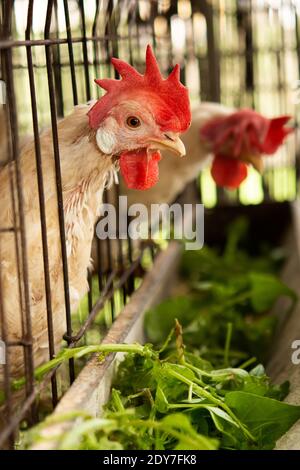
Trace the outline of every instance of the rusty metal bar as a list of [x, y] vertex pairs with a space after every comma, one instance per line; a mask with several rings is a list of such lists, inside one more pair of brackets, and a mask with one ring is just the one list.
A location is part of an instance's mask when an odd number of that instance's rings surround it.
[[[46, 300], [47, 322], [48, 329], [49, 357], [51, 360], [55, 355], [55, 350], [53, 324], [52, 311], [51, 287], [49, 261], [46, 214], [45, 203], [45, 195], [40, 140], [37, 107], [35, 88], [35, 81], [33, 69], [33, 64], [31, 46], [27, 46], [26, 50], [30, 89], [32, 116], [34, 135], [35, 153], [38, 187], [39, 205], [41, 221], [42, 248], [43, 252], [44, 276], [44, 280]], [[32, 27], [34, 0], [29, 0], [27, 24], [25, 35], [26, 39], [30, 41]], [[52, 384], [52, 400], [53, 406], [56, 406], [58, 399], [56, 375], [51, 378]]]
[[[108, 237], [106, 240], [107, 256], [107, 274], [109, 275], [113, 270], [113, 257], [111, 245], [111, 241]], [[115, 298], [111, 297], [110, 302], [111, 313], [112, 319], [114, 318], [115, 314], [115, 304], [114, 299]], [[103, 202], [106, 203], [108, 202], [108, 198], [107, 191], [104, 191], [103, 196]], [[106, 281], [107, 283], [107, 278]]]
[[79, 0], [79, 7], [81, 19], [82, 39], [82, 44], [84, 68], [85, 81], [86, 97], [88, 102], [91, 99], [90, 82], [89, 74], [88, 57], [87, 43], [86, 28], [85, 11], [84, 6], [84, 2], [83, 0]]
[[[9, 418], [12, 414], [12, 395], [10, 385], [10, 362], [8, 350], [8, 339], [6, 319], [4, 312], [4, 305], [2, 293], [3, 289], [2, 288], [1, 262], [0, 264], [0, 306], [1, 334], [1, 338], [6, 346], [5, 355], [4, 380], [5, 412]], [[12, 448], [14, 441], [14, 429], [4, 438], [9, 440], [8, 444]], [[1, 258], [1, 236], [0, 238], [0, 260]]]
[[[39, 39], [27, 41], [28, 40], [14, 40], [0, 41], [0, 49], [9, 49], [15, 47], [21, 47], [30, 45], [33, 46], [42, 46], [55, 45], [68, 44], [68, 38], [50, 38], [50, 37], [46, 39]], [[117, 40], [126, 39], [126, 36], [118, 36], [114, 38], [109, 37], [109, 35], [104, 35], [101, 37], [86, 37], [86, 42], [105, 42], [109, 40], [113, 39]], [[77, 37], [72, 39], [72, 43], [74, 44], [78, 43], [82, 43], [83, 41], [82, 37]]]
[[[23, 337], [25, 330], [25, 324], [23, 316], [24, 308], [23, 291], [21, 269], [21, 259], [19, 243], [19, 235], [17, 227], [20, 223], [17, 219], [17, 204], [15, 190], [15, 174], [12, 162], [12, 152], [10, 139], [10, 135], [7, 135], [7, 152], [9, 155], [9, 169], [8, 173], [11, 198], [13, 220], [15, 224], [11, 231], [14, 235], [14, 242], [16, 255], [18, 282], [18, 291], [20, 302], [20, 308], [22, 331]], [[10, 342], [8, 339], [6, 320], [4, 308], [1, 268], [1, 262], [0, 265], [0, 310], [1, 308], [0, 317], [2, 326], [1, 331], [1, 335], [6, 345], [6, 363], [4, 369], [4, 390], [5, 402], [4, 409], [8, 419], [9, 419], [13, 412], [12, 399], [12, 395], [10, 385], [10, 363], [9, 352]], [[14, 437], [14, 428], [11, 433], [7, 434], [5, 440], [7, 440], [6, 444], [11, 448], [13, 447]], [[24, 362], [26, 363], [26, 357], [25, 350], [23, 347]], [[1, 236], [0, 239], [0, 261], [2, 257], [1, 254]], [[6, 78], [6, 73], [4, 72], [2, 76]], [[4, 64], [4, 60], [2, 60], [2, 67]], [[6, 109], [7, 113], [8, 116], [8, 109]], [[5, 234], [5, 229], [3, 231]]]
[[[24, 211], [24, 202], [22, 178], [22, 172], [20, 167], [19, 154], [19, 149], [18, 128], [14, 84], [12, 58], [12, 53], [11, 49], [6, 49], [4, 55], [4, 64], [6, 72], [7, 97], [9, 108], [9, 115], [11, 135], [11, 143], [12, 155], [14, 163], [15, 175], [17, 187], [17, 199], [18, 215], [20, 224], [21, 257], [22, 267], [21, 271], [22, 273], [24, 296], [24, 321], [23, 325], [24, 335], [29, 344], [24, 349], [26, 384], [26, 396], [32, 393], [34, 386], [33, 371], [34, 373], [32, 341], [31, 312], [29, 286], [29, 278], [27, 252], [27, 248], [26, 225]], [[9, 38], [11, 31], [11, 19], [13, 8], [13, 1], [9, 0], [6, 5], [7, 9], [6, 14], [6, 27], [4, 30], [4, 35]], [[31, 418], [34, 419], [34, 410], [32, 407], [31, 412]]]
[[[51, 120], [52, 128], [53, 147], [55, 164], [57, 197], [58, 206], [59, 225], [61, 242], [61, 248], [63, 271], [65, 303], [66, 315], [67, 333], [70, 337], [72, 334], [72, 329], [69, 286], [68, 266], [66, 246], [65, 224], [63, 202], [61, 169], [60, 164], [60, 157], [58, 135], [55, 93], [53, 79], [51, 45], [47, 44], [45, 48], [46, 50], [46, 58], [48, 82], [48, 86], [50, 101]], [[49, 39], [54, 0], [48, 0], [45, 28], [44, 33], [45, 39]], [[70, 382], [72, 383], [75, 378], [74, 361], [70, 359]]]
[[[61, 61], [60, 46], [61, 45], [57, 44], [52, 46], [52, 58], [54, 83], [56, 96], [56, 110], [57, 114], [60, 118], [64, 117], [64, 105], [62, 84], [61, 65]], [[54, 0], [54, 14], [52, 20], [54, 24], [53, 32], [50, 32], [50, 35], [59, 37], [58, 14], [58, 9], [57, 0]]]
[[69, 12], [68, 1], [64, 0], [64, 5], [65, 19], [67, 35], [68, 48], [69, 56], [69, 63], [71, 74], [72, 87], [73, 97], [73, 101], [74, 105], [78, 105], [78, 96], [77, 89], [76, 76], [75, 65], [73, 47], [73, 41], [71, 29]]

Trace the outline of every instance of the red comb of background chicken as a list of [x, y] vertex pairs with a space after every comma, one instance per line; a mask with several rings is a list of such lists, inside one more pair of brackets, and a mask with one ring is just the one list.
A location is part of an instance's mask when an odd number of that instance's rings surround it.
[[150, 46], [148, 44], [146, 54], [146, 70], [144, 75], [140, 74], [129, 64], [119, 59], [113, 58], [111, 60], [112, 64], [122, 78], [121, 80], [109, 79], [96, 79], [95, 82], [108, 92], [91, 108], [88, 114], [90, 127], [96, 129], [109, 112], [112, 107], [124, 100], [132, 99], [151, 104], [155, 113], [156, 120], [162, 131], [184, 132], [189, 127], [191, 120], [188, 92], [186, 88], [179, 80], [180, 67], [177, 64], [166, 80], [162, 77], [155, 57]]
[[247, 163], [252, 163], [261, 154], [265, 154], [269, 155], [275, 153], [286, 137], [294, 129], [284, 126], [290, 120], [290, 116], [281, 116], [273, 119], [269, 119], [250, 109], [244, 109], [226, 116], [218, 117], [211, 120], [201, 128], [200, 132], [201, 138], [209, 142], [212, 146], [213, 152], [215, 156], [212, 167], [212, 175], [217, 185], [233, 189], [237, 188], [247, 176]]

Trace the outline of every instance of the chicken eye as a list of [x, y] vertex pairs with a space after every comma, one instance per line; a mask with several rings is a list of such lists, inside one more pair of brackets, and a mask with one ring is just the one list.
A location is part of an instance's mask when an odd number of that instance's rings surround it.
[[136, 128], [140, 127], [141, 123], [141, 122], [138, 117], [133, 116], [129, 116], [131, 117], [128, 117], [126, 122], [128, 127], [132, 129], [136, 129]]

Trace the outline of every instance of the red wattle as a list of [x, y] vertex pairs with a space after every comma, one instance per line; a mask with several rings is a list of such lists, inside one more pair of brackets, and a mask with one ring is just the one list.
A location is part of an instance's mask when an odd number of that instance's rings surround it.
[[212, 176], [217, 185], [223, 187], [230, 189], [234, 189], [238, 188], [241, 183], [246, 179], [247, 175], [247, 165], [239, 160], [227, 157], [217, 155], [214, 159], [211, 171]]
[[126, 184], [129, 189], [146, 190], [155, 185], [159, 179], [159, 168], [158, 163], [161, 158], [160, 152], [147, 152], [147, 149], [142, 149], [140, 150], [125, 152], [120, 156], [120, 170]]

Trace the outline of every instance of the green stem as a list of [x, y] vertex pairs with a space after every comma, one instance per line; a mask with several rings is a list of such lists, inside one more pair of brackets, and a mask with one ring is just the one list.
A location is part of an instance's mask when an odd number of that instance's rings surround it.
[[111, 399], [115, 409], [118, 412], [124, 412], [125, 410], [124, 406], [120, 397], [120, 392], [117, 390], [113, 388], [111, 394]]
[[186, 409], [191, 408], [192, 410], [198, 408], [203, 408], [207, 409], [210, 406], [214, 406], [214, 404], [208, 404], [210, 403], [202, 404], [189, 403], [185, 403], [183, 404], [170, 404], [168, 405], [168, 409]]
[[257, 358], [255, 357], [251, 357], [253, 358], [249, 358], [247, 361], [243, 362], [240, 366], [239, 364], [239, 369], [245, 369], [254, 363], [257, 362]]
[[[220, 370], [218, 374], [216, 372], [218, 371], [214, 370], [213, 372], [205, 371], [187, 362], [185, 362], [184, 365], [191, 370], [197, 373], [198, 374], [203, 375], [212, 379], [215, 380], [219, 377], [233, 377], [231, 376], [236, 373], [234, 368], [224, 369], [225, 370], [221, 369]], [[208, 384], [202, 383], [204, 382], [198, 379], [197, 383], [199, 382], [201, 386], [205, 386]], [[256, 358], [251, 358], [255, 360], [254, 361], [250, 360], [246, 362], [245, 363], [247, 367], [247, 362], [251, 363], [256, 361]], [[244, 367], [240, 367], [236, 370], [242, 369]]]
[[228, 324], [227, 322], [227, 329], [225, 345], [224, 354], [224, 361], [225, 367], [228, 367], [229, 363], [229, 354], [231, 341], [232, 337], [233, 325], [230, 321]]
[[228, 308], [236, 305], [250, 299], [251, 297], [251, 291], [247, 290], [249, 291], [243, 292], [240, 293], [240, 294], [233, 296], [234, 297], [224, 302], [220, 307], [220, 311], [222, 311], [225, 309], [223, 308]]
[[167, 374], [188, 385], [189, 386], [193, 386], [193, 391], [200, 396], [204, 397], [210, 400], [218, 406], [224, 409], [229, 415], [238, 425], [248, 439], [252, 441], [256, 441], [255, 437], [250, 433], [246, 426], [243, 425], [243, 424], [226, 404], [218, 398], [215, 397], [209, 392], [192, 381], [186, 377], [175, 371], [170, 368], [166, 369]]
[[159, 354], [160, 354], [166, 350], [170, 343], [174, 335], [175, 331], [175, 327], [173, 327], [169, 333], [164, 343], [161, 348], [160, 347]]
[[[120, 352], [138, 354], [145, 356], [156, 357], [156, 354], [147, 347], [145, 347], [139, 344], [101, 344], [99, 345], [95, 345], [66, 349], [61, 352], [58, 356], [37, 368], [35, 369], [34, 374], [36, 380], [40, 380], [50, 371], [64, 362], [72, 358], [78, 358], [95, 353], [102, 353], [107, 354]], [[17, 390], [25, 385], [26, 381], [25, 377], [15, 380], [12, 384], [12, 389]]]

